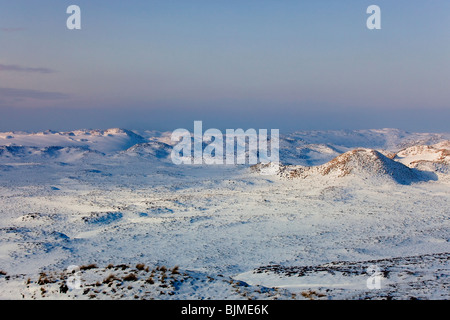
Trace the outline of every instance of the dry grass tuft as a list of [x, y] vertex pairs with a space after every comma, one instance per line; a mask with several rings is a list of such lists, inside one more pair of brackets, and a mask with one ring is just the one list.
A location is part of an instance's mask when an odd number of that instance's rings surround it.
[[39, 285], [43, 285], [53, 283], [55, 282], [55, 280], [51, 278], [44, 273], [41, 273], [39, 278], [37, 282]]
[[301, 292], [301, 295], [306, 298], [313, 300], [316, 297], [323, 297], [326, 295], [317, 292], [313, 290], [309, 291], [305, 291]]
[[80, 270], [87, 270], [94, 269], [98, 268], [96, 264], [91, 264], [87, 265], [84, 265], [80, 267]]
[[[159, 267], [159, 271], [163, 272], [164, 274], [167, 270], [168, 269], [164, 266], [160, 266], [162, 267]], [[157, 269], [158, 271], [158, 268]]]
[[115, 275], [111, 274], [108, 277], [103, 280], [104, 285], [105, 284], [108, 284], [114, 281], [115, 280], [119, 280]]
[[140, 264], [142, 263], [136, 265], [136, 269], [141, 271], [145, 269], [146, 265], [145, 267], [145, 264]]
[[172, 270], [172, 272], [171, 270], [172, 274], [179, 274], [179, 266], [175, 266]]
[[133, 273], [127, 275], [122, 279], [125, 281], [136, 281], [138, 279], [136, 275]]
[[149, 277], [146, 281], [146, 283], [153, 285], [154, 283], [154, 281], [152, 277]]

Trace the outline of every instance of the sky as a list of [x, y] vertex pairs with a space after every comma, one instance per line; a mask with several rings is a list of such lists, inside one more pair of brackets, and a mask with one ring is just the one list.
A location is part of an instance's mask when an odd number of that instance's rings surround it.
[[[174, 130], [178, 128], [192, 128], [194, 120], [203, 120], [203, 128], [255, 128], [278, 129], [282, 131], [305, 130], [395, 128], [411, 131], [450, 132], [450, 0], [341, 0], [302, 1], [298, 0], [95, 0], [26, 0], [0, 0], [0, 131], [24, 130], [30, 131], [117, 127], [141, 130]], [[367, 7], [374, 4], [381, 8], [381, 30], [369, 30], [366, 25]], [[66, 25], [68, 6], [74, 4], [81, 8], [81, 30], [69, 30]]]

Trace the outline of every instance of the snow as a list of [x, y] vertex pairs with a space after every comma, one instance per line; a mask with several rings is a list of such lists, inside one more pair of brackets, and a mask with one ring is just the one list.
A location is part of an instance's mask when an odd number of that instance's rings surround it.
[[400, 151], [395, 155], [395, 159], [402, 163], [410, 166], [418, 162], [424, 162], [424, 161], [441, 163], [450, 164], [450, 141], [447, 140], [437, 144], [431, 145], [422, 145], [414, 146], [404, 149]]
[[353, 175], [355, 179], [364, 179], [369, 180], [373, 183], [375, 182], [388, 183], [390, 179], [397, 183], [404, 184], [410, 184], [414, 182], [422, 181], [437, 180], [437, 175], [433, 172], [417, 170], [390, 159], [378, 151], [370, 149], [356, 149], [338, 156], [334, 159], [322, 165], [310, 167], [296, 166], [287, 166], [281, 167], [279, 174], [284, 177], [289, 178], [312, 178], [317, 179], [318, 175], [334, 177], [343, 177], [349, 175]]
[[[393, 129], [349, 131], [298, 132], [284, 135], [281, 140], [281, 167], [267, 163], [262, 174], [246, 165], [173, 165], [170, 161], [170, 134], [151, 131], [140, 133], [122, 129], [105, 130], [81, 130], [68, 133], [0, 133], [0, 250], [0, 299], [249, 299], [385, 299], [449, 299], [449, 217], [450, 197], [448, 164], [430, 155], [430, 151], [446, 149], [450, 134], [409, 133]], [[60, 292], [68, 277], [67, 268], [72, 265], [86, 266], [91, 264], [97, 267], [80, 271], [84, 288]], [[384, 272], [380, 291], [366, 288], [367, 268], [375, 264]], [[171, 269], [179, 265], [180, 273], [161, 282], [161, 266]], [[290, 177], [284, 173], [301, 168], [308, 176]], [[414, 147], [414, 162], [405, 161], [406, 151], [410, 147]], [[136, 269], [136, 264], [146, 264], [150, 271]], [[134, 281], [123, 280], [130, 273], [137, 275]], [[117, 279], [111, 282], [102, 282], [112, 274]], [[50, 281], [38, 281], [44, 272]], [[147, 282], [152, 270], [154, 283]], [[384, 156], [391, 153], [397, 156], [391, 158]]]
[[47, 147], [55, 146], [64, 147], [78, 147], [83, 146], [95, 151], [104, 152], [110, 152], [119, 151], [131, 147], [136, 144], [146, 140], [132, 131], [116, 128], [105, 130], [78, 130], [70, 132], [56, 132], [50, 131], [34, 133], [16, 132], [0, 133], [0, 145], [7, 146], [18, 146]]

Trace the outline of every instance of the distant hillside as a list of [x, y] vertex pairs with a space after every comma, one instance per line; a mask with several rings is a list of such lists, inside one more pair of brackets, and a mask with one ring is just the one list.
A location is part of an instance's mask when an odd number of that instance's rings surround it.
[[[449, 162], [450, 133], [412, 133], [396, 129], [366, 130], [306, 131], [301, 131], [280, 135], [280, 160], [282, 164], [309, 167], [315, 167], [325, 165], [339, 156], [356, 149], [375, 149], [386, 156], [413, 168], [426, 165], [428, 171], [442, 171]], [[0, 133], [0, 159], [20, 159], [24, 161], [36, 161], [53, 159], [57, 161], [70, 161], [74, 159], [85, 157], [87, 151], [97, 152], [106, 156], [115, 155], [127, 155], [146, 159], [169, 160], [172, 148], [177, 143], [171, 140], [171, 132], [145, 131], [141, 133], [125, 129], [114, 128], [105, 130], [96, 130], [86, 129], [63, 132], [47, 131], [34, 133], [22, 132], [10, 132]], [[206, 147], [208, 143], [205, 140], [202, 147]]]
[[61, 162], [70, 162], [94, 156], [103, 156], [104, 154], [97, 151], [93, 151], [86, 147], [63, 147], [59, 146], [45, 147], [8, 146], [0, 146], [0, 159], [10, 161], [42, 162], [44, 160], [53, 160]]
[[383, 149], [393, 152], [405, 148], [416, 145], [428, 145], [437, 143], [446, 140], [450, 140], [450, 133], [420, 133], [412, 132], [396, 129], [387, 128], [385, 129], [349, 130], [299, 131], [283, 135], [283, 140], [295, 146], [310, 144], [326, 144], [344, 148], [353, 149], [360, 148]]
[[445, 164], [450, 164], [450, 141], [448, 140], [432, 145], [419, 145], [406, 148], [400, 151], [395, 155], [394, 159], [409, 166], [415, 166], [417, 163], [425, 161], [438, 163]]
[[173, 147], [163, 142], [151, 141], [149, 142], [143, 143], [135, 145], [123, 152], [123, 154], [135, 156], [139, 156], [148, 158], [165, 159], [169, 158]]
[[106, 130], [78, 130], [67, 132], [60, 132], [48, 131], [36, 133], [14, 132], [0, 133], [0, 146], [12, 146], [45, 147], [50, 147], [54, 146], [63, 147], [82, 147], [101, 152], [112, 152], [121, 151], [139, 143], [148, 141], [139, 135], [129, 130], [114, 128]]

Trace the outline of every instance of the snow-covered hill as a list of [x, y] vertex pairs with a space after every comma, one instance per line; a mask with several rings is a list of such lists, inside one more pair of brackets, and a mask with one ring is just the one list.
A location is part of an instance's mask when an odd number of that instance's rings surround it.
[[138, 156], [146, 158], [161, 159], [169, 159], [172, 150], [172, 146], [162, 142], [156, 141], [151, 141], [145, 143], [137, 144], [121, 153], [124, 154], [134, 156]]
[[450, 164], [450, 141], [448, 140], [432, 145], [418, 145], [406, 148], [400, 151], [396, 154], [394, 159], [409, 166], [413, 166], [419, 162], [432, 162], [446, 164]]
[[88, 148], [83, 146], [79, 147], [70, 146], [66, 147], [59, 146], [45, 147], [8, 146], [0, 146], [0, 160], [13, 163], [16, 162], [38, 162], [49, 161], [68, 162], [72, 162], [84, 159], [88, 157], [100, 157], [105, 155], [97, 151], [93, 151]]
[[106, 130], [78, 130], [67, 132], [60, 132], [48, 131], [36, 133], [12, 132], [0, 133], [0, 146], [11, 146], [48, 147], [84, 147], [94, 151], [105, 152], [112, 152], [121, 151], [131, 147], [136, 144], [146, 142], [146, 139], [135, 133], [129, 130], [114, 128]]
[[427, 145], [436, 143], [450, 139], [450, 133], [421, 133], [409, 132], [397, 129], [385, 128], [387, 129], [353, 130], [317, 131], [302, 131], [286, 134], [286, 139], [293, 141], [300, 141], [306, 144], [328, 144], [352, 149], [359, 148], [363, 148], [382, 149], [390, 151], [396, 151], [411, 146], [422, 144]]
[[393, 159], [406, 165], [409, 167], [424, 171], [433, 172], [438, 175], [441, 180], [450, 180], [450, 141], [446, 140], [432, 145], [418, 145], [409, 147], [401, 150], [395, 154], [394, 153]]
[[281, 166], [279, 174], [283, 177], [292, 179], [299, 178], [309, 178], [313, 179], [318, 177], [318, 175], [330, 178], [339, 178], [352, 175], [351, 176], [372, 182], [377, 181], [377, 182], [389, 180], [402, 184], [409, 184], [420, 181], [437, 180], [437, 177], [430, 172], [423, 172], [406, 166], [389, 158], [377, 151], [372, 149], [356, 149], [338, 156], [325, 164], [318, 166], [311, 167], [295, 166]]

